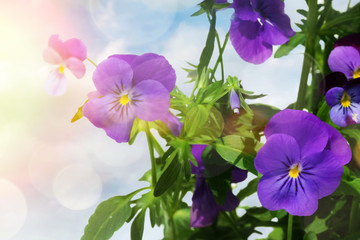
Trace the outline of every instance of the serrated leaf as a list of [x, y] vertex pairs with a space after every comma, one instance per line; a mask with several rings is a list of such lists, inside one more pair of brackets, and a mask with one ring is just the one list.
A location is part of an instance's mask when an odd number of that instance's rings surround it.
[[298, 9], [297, 12], [302, 15], [302, 16], [307, 17], [308, 13], [306, 10], [302, 9]]
[[173, 152], [168, 161], [171, 161], [169, 165], [164, 169], [155, 187], [154, 192], [154, 196], [156, 197], [160, 196], [170, 188], [175, 182], [182, 168], [182, 166], [177, 156], [177, 152]]
[[301, 32], [297, 32], [294, 36], [290, 38], [290, 40], [286, 43], [280, 46], [276, 52], [274, 56], [274, 58], [279, 58], [287, 55], [295, 48], [299, 45], [305, 43], [305, 39], [306, 35], [305, 34]]
[[141, 240], [143, 235], [144, 224], [145, 210], [142, 210], [135, 218], [131, 226], [131, 240]]
[[90, 217], [87, 226], [85, 227], [84, 234], [80, 240], [105, 240], [110, 239], [114, 232], [118, 230], [125, 222], [129, 217], [131, 213], [130, 201], [133, 196], [145, 189], [140, 189], [125, 196], [116, 196], [109, 199], [99, 204], [96, 209], [94, 214]]

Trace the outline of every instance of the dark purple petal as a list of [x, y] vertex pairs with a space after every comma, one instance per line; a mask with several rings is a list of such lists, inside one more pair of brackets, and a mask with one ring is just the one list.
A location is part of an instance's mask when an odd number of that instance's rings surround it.
[[342, 97], [344, 93], [344, 89], [340, 87], [334, 87], [327, 91], [325, 98], [327, 103], [330, 107], [332, 107], [340, 103]]
[[348, 81], [347, 77], [344, 74], [340, 72], [333, 72], [329, 74], [325, 76], [325, 77], [322, 81], [321, 86], [320, 84], [320, 89], [323, 94], [326, 94], [327, 91], [334, 87], [343, 87]]
[[192, 165], [192, 173], [195, 174], [203, 173], [204, 171], [204, 167], [202, 157], [201, 158], [202, 153], [207, 146], [208, 145], [192, 145], [191, 150], [192, 153], [196, 161], [197, 161], [198, 167], [196, 167]]
[[259, 22], [243, 21], [237, 18], [234, 14], [231, 21], [230, 32], [230, 39], [236, 51], [242, 59], [246, 61], [251, 63], [258, 64], [265, 62], [272, 54], [272, 46], [269, 44], [264, 42], [260, 34], [259, 35], [261, 26]]
[[325, 124], [329, 137], [329, 140], [326, 148], [325, 149], [335, 155], [338, 162], [342, 165], [344, 165], [350, 162], [352, 155], [352, 153], [349, 145], [346, 140], [336, 129], [331, 126], [327, 124]]
[[335, 43], [334, 47], [343, 46], [351, 46], [355, 48], [360, 52], [360, 33], [354, 33], [341, 38]]
[[304, 164], [302, 172], [300, 174], [304, 179], [313, 181], [319, 186], [318, 191], [318, 199], [329, 195], [333, 193], [336, 189], [339, 186], [343, 171], [343, 168], [338, 159], [336, 155], [335, 155], [330, 151], [324, 151], [324, 152], [311, 155], [304, 159], [303, 162]]
[[129, 91], [132, 86], [133, 71], [128, 63], [122, 60], [114, 58], [108, 58], [99, 64], [95, 70], [93, 75], [93, 79], [95, 86], [99, 92], [103, 95], [108, 94], [112, 94], [116, 93], [120, 95], [121, 93]]
[[261, 174], [265, 174], [272, 171], [278, 170], [282, 171], [287, 174], [291, 166], [299, 161], [301, 156], [299, 146], [296, 140], [291, 136], [284, 134], [274, 134], [268, 137], [266, 143], [258, 152], [256, 157], [254, 161], [256, 170]]
[[304, 157], [313, 153], [320, 152], [324, 149], [328, 141], [328, 133], [327, 133], [323, 122], [313, 114], [304, 111], [298, 110], [286, 109], [281, 111], [273, 116], [268, 123], [264, 131], [266, 138], [268, 138], [273, 134], [279, 133], [286, 134], [291, 136], [295, 139], [298, 144], [300, 148], [301, 156]]
[[183, 124], [180, 122], [178, 118], [171, 113], [169, 112], [167, 112], [160, 120], [165, 123], [166, 123], [170, 130], [174, 136], [178, 136], [180, 135]]
[[192, 199], [191, 215], [190, 226], [193, 227], [205, 227], [211, 225], [215, 220], [219, 212], [219, 208], [215, 200], [211, 190], [203, 177], [197, 177], [194, 193]]
[[230, 96], [230, 103], [231, 109], [239, 109], [240, 107], [240, 100], [238, 95], [234, 89], [231, 89]]
[[235, 13], [233, 17], [236, 15], [237, 18], [241, 20], [256, 22], [257, 22], [257, 20], [260, 16], [260, 14], [254, 10], [251, 4], [250, 0], [234, 0], [232, 6], [234, 7]]
[[339, 46], [331, 51], [331, 52], [328, 59], [328, 64], [330, 68], [333, 72], [341, 72], [345, 74], [347, 78], [352, 79], [355, 70], [360, 67], [360, 54], [356, 48], [348, 46]]
[[357, 85], [352, 85], [348, 88], [346, 90], [347, 94], [351, 97], [351, 102], [360, 103], [360, 84], [355, 84]]
[[143, 120], [148, 121], [152, 121], [160, 119], [166, 115], [169, 109], [170, 103], [170, 97], [169, 93], [165, 87], [160, 83], [156, 81], [152, 80], [145, 80], [147, 81], [142, 81], [133, 87], [129, 94], [129, 97], [134, 105], [135, 109], [135, 113], [137, 117]]
[[232, 192], [231, 189], [229, 192], [228, 190], [227, 196], [225, 201], [222, 205], [218, 206], [220, 211], [231, 211], [235, 209], [239, 205], [240, 201]]
[[176, 76], [175, 71], [166, 59], [162, 56], [155, 54], [151, 53], [147, 53], [138, 57], [134, 59], [132, 63], [132, 67], [134, 74], [134, 84], [140, 83], [141, 81], [148, 80], [152, 80], [157, 81], [163, 85], [170, 93], [175, 86]]
[[319, 188], [318, 184], [311, 179], [306, 179], [300, 176], [297, 178], [291, 178], [288, 172], [284, 173], [280, 171], [273, 171], [265, 174], [260, 180], [258, 186], [258, 196], [262, 206], [272, 211], [283, 209], [292, 215], [303, 216], [308, 216], [313, 214], [316, 210], [318, 206], [318, 196]]
[[231, 181], [232, 183], [236, 183], [244, 181], [247, 177], [248, 171], [235, 167], [234, 168], [232, 172], [232, 179]]
[[271, 22], [267, 21], [263, 21], [263, 27], [261, 33], [261, 34], [263, 41], [269, 44], [274, 45], [278, 45], [286, 43], [286, 42], [290, 40], [288, 39], [296, 33], [291, 29], [290, 24], [290, 20], [288, 16], [284, 15], [277, 17], [278, 24], [274, 24], [276, 23], [272, 21]]

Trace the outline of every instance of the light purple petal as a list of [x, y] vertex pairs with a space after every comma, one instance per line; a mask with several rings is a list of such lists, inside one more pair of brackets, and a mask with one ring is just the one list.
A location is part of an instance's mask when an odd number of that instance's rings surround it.
[[328, 133], [327, 133], [323, 122], [313, 114], [303, 111], [299, 110], [285, 109], [276, 114], [271, 118], [266, 127], [264, 131], [266, 138], [269, 138], [271, 134], [281, 133], [286, 134], [291, 136], [295, 139], [298, 144], [300, 148], [301, 156], [304, 157], [313, 153], [320, 152], [324, 149], [328, 141]]
[[204, 171], [204, 167], [202, 157], [201, 158], [202, 153], [207, 146], [208, 145], [192, 145], [191, 150], [192, 153], [196, 161], [197, 161], [198, 167], [196, 167], [192, 165], [192, 173], [195, 174], [203, 173]]
[[46, 48], [43, 52], [43, 59], [47, 62], [51, 64], [60, 64], [62, 62], [62, 58], [54, 49], [50, 48]]
[[301, 156], [300, 153], [300, 148], [296, 140], [291, 136], [283, 134], [273, 134], [268, 138], [266, 143], [258, 152], [256, 157], [254, 161], [256, 170], [260, 173], [263, 174], [276, 170], [283, 170], [284, 172], [288, 172], [291, 166], [299, 161]]
[[353, 78], [353, 74], [356, 69], [360, 67], [360, 53], [354, 47], [348, 46], [339, 46], [332, 50], [329, 56], [328, 60], [328, 64], [332, 72], [340, 72], [344, 73], [347, 77], [347, 78], [351, 79]]
[[247, 177], [248, 171], [235, 167], [234, 168], [232, 172], [232, 179], [231, 181], [232, 183], [236, 183], [244, 181]]
[[259, 22], [243, 21], [237, 18], [234, 14], [231, 21], [230, 32], [230, 39], [236, 51], [242, 59], [248, 62], [255, 64], [259, 64], [264, 62], [271, 56], [272, 52], [272, 46], [269, 44], [264, 42], [262, 38], [259, 33], [261, 26]]
[[256, 22], [260, 15], [258, 12], [254, 11], [253, 7], [251, 5], [250, 0], [234, 0], [232, 6], [234, 7], [235, 13], [238, 19], [249, 21]]
[[120, 94], [120, 93], [129, 91], [132, 86], [133, 71], [128, 63], [122, 60], [114, 58], [108, 58], [99, 64], [95, 70], [93, 75], [93, 79], [95, 86], [99, 92], [103, 95], [111, 93], [111, 94], [116, 93]]
[[165, 123], [166, 123], [170, 130], [174, 136], [179, 136], [181, 132], [182, 126], [183, 125], [176, 116], [169, 112], [167, 112], [160, 120]]
[[79, 79], [83, 77], [85, 75], [85, 71], [86, 71], [84, 63], [80, 60], [74, 57], [71, 57], [64, 61], [65, 66], [73, 73], [75, 77]]
[[80, 61], [84, 61], [86, 59], [87, 55], [87, 50], [85, 45], [81, 40], [74, 38], [73, 38], [64, 42], [64, 48], [66, 49], [67, 53], [67, 58], [72, 57], [74, 57], [80, 60]]
[[325, 152], [314, 154], [309, 156], [303, 160], [304, 165], [303, 166], [303, 170], [300, 174], [306, 181], [310, 180], [318, 185], [318, 199], [329, 195], [333, 193], [339, 185], [342, 176], [343, 170], [342, 164], [340, 164], [338, 160], [336, 155], [335, 155], [330, 151], [323, 151]]
[[156, 81], [152, 80], [140, 81], [134, 88], [133, 88], [129, 94], [129, 96], [135, 107], [136, 116], [141, 119], [147, 121], [152, 121], [161, 119], [168, 112], [170, 105], [170, 97], [169, 93], [165, 87], [160, 83]]
[[360, 104], [356, 103], [351, 103], [351, 106], [347, 108], [342, 107], [341, 103], [339, 103], [331, 108], [330, 113], [330, 117], [333, 123], [341, 127], [345, 127], [349, 125], [359, 123], [360, 121]]
[[55, 96], [59, 96], [64, 94], [67, 88], [68, 82], [64, 74], [59, 73], [58, 69], [51, 71], [48, 76], [47, 79], [44, 84], [44, 88], [46, 92], [50, 95]]
[[112, 57], [126, 61], [129, 65], [132, 65], [132, 63], [134, 60], [135, 59], [139, 56], [138, 55], [126, 54], [117, 54], [109, 56], [109, 58], [113, 58]]
[[208, 185], [203, 177], [198, 177], [196, 181], [196, 185], [192, 199], [191, 214], [190, 227], [203, 227], [211, 225], [217, 217], [219, 210], [218, 206], [215, 201], [214, 197]]
[[108, 136], [113, 139], [117, 142], [120, 143], [124, 142], [128, 142], [129, 140], [135, 117], [133, 118], [129, 118], [127, 122], [113, 124], [108, 127], [104, 128], [105, 131]]
[[166, 59], [162, 56], [155, 54], [151, 53], [147, 53], [138, 57], [134, 59], [132, 63], [132, 67], [134, 74], [134, 83], [135, 85], [145, 80], [152, 80], [157, 81], [163, 85], [170, 93], [175, 86], [176, 76], [175, 71]]
[[329, 136], [329, 140], [325, 150], [329, 151], [336, 156], [337, 161], [342, 165], [344, 165], [350, 162], [352, 155], [352, 153], [349, 145], [346, 140], [336, 129], [331, 126], [327, 124], [325, 124]]
[[283, 209], [292, 215], [303, 216], [308, 216], [313, 214], [318, 209], [318, 184], [311, 179], [304, 179], [300, 177], [294, 179], [289, 176], [287, 172], [283, 173], [280, 171], [273, 171], [265, 174], [260, 180], [258, 186], [258, 196], [262, 206], [272, 211]]
[[240, 100], [238, 95], [234, 89], [231, 89], [230, 96], [230, 103], [231, 109], [239, 109], [240, 107]]
[[332, 107], [340, 103], [342, 97], [344, 93], [344, 89], [340, 87], [335, 87], [333, 88], [332, 88], [328, 91], [327, 92], [325, 97], [327, 104], [331, 107]]

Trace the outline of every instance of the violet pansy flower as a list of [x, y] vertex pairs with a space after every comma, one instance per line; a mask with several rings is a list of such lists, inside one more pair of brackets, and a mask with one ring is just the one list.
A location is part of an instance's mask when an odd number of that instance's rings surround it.
[[258, 184], [258, 194], [261, 204], [266, 208], [272, 211], [283, 209], [293, 215], [306, 216], [311, 215], [318, 209], [318, 200], [333, 193], [340, 183], [343, 171], [342, 167], [350, 161], [351, 157], [351, 151], [349, 145], [339, 132], [310, 113], [298, 110], [293, 110], [287, 109], [276, 114], [271, 118], [264, 131], [267, 141], [263, 147], [259, 150], [255, 159], [255, 168], [263, 175]]
[[[190, 223], [191, 227], [203, 227], [210, 226], [214, 222], [218, 215], [220, 211], [230, 211], [235, 209], [239, 204], [239, 199], [233, 194], [231, 190], [227, 194], [225, 202], [221, 206], [217, 203], [207, 181], [205, 177], [205, 168], [202, 157], [201, 158], [202, 153], [207, 146], [208, 145], [193, 145], [191, 149], [192, 153], [198, 164], [197, 168], [192, 164], [192, 173], [196, 175], [196, 179], [195, 188], [192, 199], [193, 203], [191, 209], [191, 218]], [[232, 174], [232, 181], [233, 183], [242, 181], [246, 179], [247, 175], [247, 171], [234, 167]]]
[[341, 88], [343, 87], [335, 87], [330, 89], [326, 94], [326, 100], [327, 104], [331, 107], [330, 113], [330, 117], [333, 123], [341, 127], [344, 127], [352, 124], [356, 124], [360, 122], [360, 84], [356, 84], [349, 87]]
[[235, 10], [231, 20], [230, 35], [230, 39], [235, 49], [241, 58], [246, 61], [251, 63], [258, 64], [262, 63], [270, 57], [272, 53], [272, 46], [285, 43], [296, 33], [291, 29], [289, 17], [284, 12], [284, 2], [281, 0], [234, 0], [232, 5]]
[[135, 117], [145, 121], [153, 121], [168, 118], [170, 102], [170, 93], [174, 87], [176, 78], [174, 70], [165, 58], [155, 54], [149, 53], [140, 56], [134, 55], [113, 55], [99, 64], [94, 72], [93, 79], [95, 86], [100, 97], [96, 98], [90, 98], [83, 108], [83, 113], [96, 127], [103, 128], [106, 132], [108, 136], [119, 142], [128, 142]]
[[85, 66], [83, 62], [86, 58], [87, 51], [85, 46], [81, 40], [74, 38], [68, 40], [64, 42], [59, 39], [58, 35], [52, 35], [48, 42], [48, 48], [45, 49], [43, 53], [43, 57], [45, 61], [51, 64], [56, 65], [56, 68], [52, 71], [50, 73], [44, 85], [46, 92], [51, 95], [56, 96], [62, 95], [66, 91], [67, 85], [67, 80], [64, 74], [65, 69], [69, 69], [73, 74], [78, 79], [83, 77], [85, 73]]

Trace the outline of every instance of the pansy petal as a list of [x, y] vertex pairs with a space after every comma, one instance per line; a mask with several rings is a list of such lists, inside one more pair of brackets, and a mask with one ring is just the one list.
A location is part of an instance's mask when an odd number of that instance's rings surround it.
[[354, 47], [348, 46], [339, 46], [332, 50], [329, 56], [328, 60], [328, 64], [330, 68], [333, 72], [340, 72], [344, 73], [347, 77], [347, 78], [351, 79], [353, 78], [353, 74], [356, 69], [360, 67], [360, 53]]
[[232, 6], [234, 7], [235, 13], [238, 19], [256, 22], [260, 15], [258, 12], [254, 11], [252, 6], [251, 5], [250, 0], [234, 0]]
[[132, 63], [134, 60], [135, 59], [139, 56], [136, 55], [128, 54], [117, 54], [109, 56], [109, 58], [113, 58], [112, 57], [125, 61], [129, 64], [132, 65]]
[[176, 116], [169, 112], [167, 112], [160, 120], [165, 123], [166, 123], [170, 130], [174, 136], [179, 136], [181, 132], [182, 126], [183, 125]]
[[54, 49], [50, 48], [46, 48], [43, 52], [43, 59], [47, 62], [51, 64], [60, 64], [62, 61], [62, 59], [60, 55]]
[[334, 87], [327, 91], [325, 98], [326, 99], [326, 103], [331, 107], [335, 106], [335, 105], [339, 104], [344, 93], [344, 89], [340, 87]]
[[325, 129], [323, 122], [313, 114], [304, 111], [298, 110], [286, 109], [274, 115], [270, 120], [266, 126], [264, 132], [267, 139], [271, 134], [281, 133], [286, 134], [294, 137], [299, 145], [302, 158], [313, 153], [320, 152], [324, 149], [328, 141], [328, 134]]
[[240, 201], [232, 192], [231, 190], [229, 191], [228, 192], [225, 201], [222, 205], [219, 205], [219, 210], [224, 211], [231, 211], [235, 209], [239, 205]]
[[68, 57], [66, 49], [64, 47], [64, 43], [60, 40], [58, 35], [57, 34], [55, 35], [50, 36], [48, 43], [48, 46], [56, 51], [62, 58], [62, 59], [66, 59]]
[[64, 94], [67, 88], [68, 82], [64, 74], [59, 73], [58, 69], [51, 71], [48, 76], [47, 79], [44, 84], [44, 88], [47, 93], [53, 96], [59, 96]]
[[203, 173], [204, 171], [204, 167], [202, 157], [202, 153], [207, 146], [208, 145], [204, 145], [196, 144], [191, 146], [191, 152], [197, 162], [198, 166], [199, 167], [196, 167], [192, 165], [192, 172], [193, 174], [198, 173]]
[[256, 157], [254, 161], [256, 170], [262, 174], [265, 174], [272, 171], [280, 169], [287, 173], [291, 166], [299, 161], [301, 156], [299, 146], [296, 140], [291, 136], [284, 134], [273, 134], [268, 138], [266, 143], [258, 152]]
[[339, 104], [333, 106], [330, 111], [330, 118], [334, 124], [338, 126], [343, 127], [347, 126], [347, 119], [348, 113], [346, 109], [341, 106], [341, 103], [337, 103]]
[[339, 46], [351, 46], [355, 48], [360, 52], [360, 33], [354, 33], [341, 38], [337, 41], [334, 45], [335, 48]]
[[74, 38], [73, 38], [64, 42], [64, 48], [66, 49], [68, 56], [66, 57], [74, 57], [82, 61], [83, 61], [86, 59], [87, 55], [87, 50], [85, 45], [81, 40]]
[[[266, 20], [267, 21], [263, 21], [263, 27], [261, 33], [261, 34], [263, 41], [269, 44], [274, 45], [279, 45], [287, 42], [290, 39], [288, 38], [295, 34], [292, 34], [284, 33], [278, 26], [273, 23], [269, 22]], [[285, 15], [282, 17], [285, 19], [279, 22], [286, 20], [288, 21], [289, 28], [290, 26], [290, 18]]]
[[313, 214], [318, 209], [318, 186], [315, 181], [299, 178], [292, 178], [286, 173], [282, 173], [278, 171], [274, 171], [265, 174], [260, 180], [258, 186], [258, 196], [262, 206], [272, 211], [283, 209], [292, 215], [303, 216], [308, 216]]
[[329, 74], [325, 76], [325, 77], [322, 81], [321, 86], [320, 84], [320, 89], [323, 94], [326, 94], [327, 91], [334, 87], [343, 87], [348, 81], [347, 77], [341, 72], [333, 72]]
[[300, 175], [307, 180], [315, 181], [318, 186], [318, 199], [329, 195], [333, 193], [336, 189], [339, 186], [343, 171], [343, 168], [336, 155], [335, 155], [330, 151], [325, 151], [320, 153], [309, 156], [303, 160], [304, 166], [303, 164], [303, 169]]
[[64, 61], [65, 66], [73, 73], [75, 77], [79, 79], [83, 77], [85, 75], [85, 71], [86, 71], [84, 63], [80, 60], [74, 57], [71, 57]]
[[157, 81], [151, 80], [145, 80], [147, 81], [142, 81], [135, 85], [129, 94], [129, 96], [135, 107], [136, 115], [139, 118], [146, 121], [152, 121], [161, 119], [168, 111], [170, 104], [170, 96], [168, 91], [162, 84]]
[[232, 172], [232, 179], [231, 181], [232, 183], [236, 183], [244, 181], [247, 177], [248, 171], [235, 167], [234, 168]]
[[110, 138], [114, 139], [117, 143], [127, 142], [129, 141], [132, 128], [135, 117], [131, 118], [129, 118], [127, 122], [113, 124], [105, 128], [104, 129], [106, 133]]
[[163, 85], [170, 93], [175, 86], [176, 76], [175, 71], [166, 59], [162, 56], [155, 54], [151, 53], [147, 53], [140, 56], [134, 59], [132, 63], [132, 67], [134, 72], [134, 83], [135, 85], [145, 80], [152, 80], [157, 81]]
[[331, 151], [331, 153], [335, 155], [338, 163], [342, 165], [344, 165], [350, 162], [352, 155], [352, 153], [349, 145], [345, 138], [334, 128], [331, 126], [327, 124], [325, 124], [329, 137], [328, 143], [325, 149], [327, 151]]
[[214, 221], [218, 214], [219, 210], [218, 206], [215, 201], [214, 197], [209, 187], [204, 178], [201, 177], [197, 178], [195, 188], [192, 199], [191, 215], [190, 224], [191, 227], [203, 227], [211, 225]]
[[360, 84], [357, 84], [353, 85], [346, 89], [347, 94], [351, 97], [351, 102], [360, 103]]
[[125, 91], [129, 91], [132, 85], [133, 72], [129, 64], [122, 60], [114, 58], [108, 58], [99, 64], [95, 70], [93, 76], [93, 80], [96, 87], [99, 92], [103, 95], [110, 93], [115, 93], [119, 94]]
[[234, 89], [231, 89], [230, 96], [230, 103], [231, 109], [239, 109], [240, 107], [240, 100], [238, 95]]
[[259, 64], [264, 62], [271, 56], [272, 52], [272, 46], [269, 44], [264, 42], [262, 38], [259, 34], [260, 28], [261, 26], [259, 22], [243, 21], [233, 16], [231, 21], [230, 32], [230, 39], [234, 48], [241, 58], [246, 61], [255, 64]]

